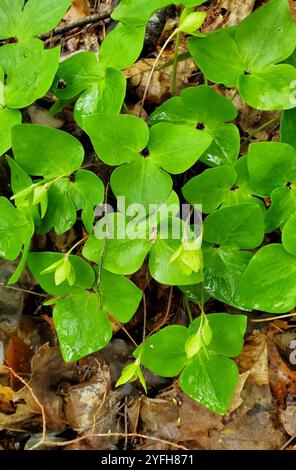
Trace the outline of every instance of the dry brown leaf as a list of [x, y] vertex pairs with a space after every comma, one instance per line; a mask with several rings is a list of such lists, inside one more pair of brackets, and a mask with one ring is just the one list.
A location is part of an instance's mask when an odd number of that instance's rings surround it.
[[90, 8], [88, 0], [74, 0], [71, 7], [66, 14], [63, 19], [64, 21], [68, 22], [72, 22], [76, 20], [90, 15]]
[[[156, 70], [153, 75], [150, 83], [146, 99], [147, 104], [159, 105], [167, 99], [171, 97], [171, 85], [172, 67], [168, 67], [162, 70]], [[148, 59], [140, 60], [124, 72], [129, 81], [130, 86], [135, 87], [136, 94], [140, 98], [142, 98], [149, 79], [150, 72], [155, 62], [155, 59]], [[188, 59], [179, 63], [177, 75], [177, 95], [184, 88], [196, 67], [192, 59]], [[158, 68], [167, 61], [161, 60], [156, 68]]]
[[219, 0], [215, 8], [215, 19], [207, 25], [207, 27], [203, 30], [206, 32], [212, 31], [216, 29], [228, 26], [234, 26], [242, 22], [246, 17], [250, 15], [253, 9], [256, 0]]
[[249, 378], [251, 371], [247, 371], [239, 375], [238, 383], [235, 391], [233, 395], [232, 399], [228, 412], [230, 414], [236, 410], [243, 403], [243, 399], [241, 395], [243, 389], [248, 378]]
[[273, 395], [278, 401], [282, 407], [284, 407], [287, 396], [292, 395], [296, 395], [296, 373], [282, 357], [274, 340], [274, 336], [279, 333], [279, 329], [284, 331], [289, 328], [288, 324], [285, 322], [277, 320], [277, 321], [267, 327], [267, 336], [268, 348], [269, 362], [270, 384]]
[[65, 414], [67, 421], [73, 429], [91, 430], [89, 428], [94, 424], [94, 420], [98, 421], [103, 414], [106, 413], [106, 406], [108, 410], [108, 403], [106, 402], [106, 398], [111, 389], [109, 372], [107, 368], [103, 368], [102, 370], [99, 369], [95, 375], [88, 381], [71, 387], [67, 390], [67, 394], [65, 398], [66, 405], [65, 408]]
[[249, 371], [249, 374], [253, 381], [259, 385], [269, 384], [268, 358], [267, 349], [267, 340], [265, 332], [257, 331], [255, 330], [252, 335], [247, 338], [244, 345], [243, 350], [236, 360], [241, 373]]
[[13, 397], [14, 393], [12, 389], [8, 386], [4, 386], [0, 384], [0, 412], [6, 414], [10, 413], [15, 411], [15, 407], [13, 405]]
[[[32, 374], [30, 386], [44, 408], [47, 426], [49, 429], [58, 430], [64, 429], [66, 422], [63, 409], [63, 399], [61, 395], [61, 387], [63, 382], [70, 383], [79, 382], [78, 366], [74, 363], [65, 363], [62, 358], [59, 348], [52, 348], [46, 343], [38, 349], [32, 360]], [[29, 406], [32, 413], [41, 414], [40, 408], [34, 399], [29, 389], [26, 387], [16, 393], [18, 398], [23, 398]]]
[[286, 408], [285, 410], [281, 410], [280, 415], [281, 420], [284, 428], [287, 433], [291, 436], [295, 436], [296, 434], [296, 404], [295, 402], [293, 403], [288, 403]]
[[[15, 335], [10, 338], [6, 350], [6, 362], [7, 366], [14, 370], [17, 373], [29, 373], [31, 369], [31, 364], [30, 364], [33, 354], [34, 354], [32, 350], [18, 335]], [[13, 384], [15, 384], [19, 381], [13, 376], [11, 379]]]
[[26, 422], [32, 418], [32, 414], [28, 405], [26, 404], [18, 404], [16, 411], [14, 414], [7, 415], [2, 413], [0, 413], [0, 430], [1, 430], [9, 428], [21, 427], [22, 423]]

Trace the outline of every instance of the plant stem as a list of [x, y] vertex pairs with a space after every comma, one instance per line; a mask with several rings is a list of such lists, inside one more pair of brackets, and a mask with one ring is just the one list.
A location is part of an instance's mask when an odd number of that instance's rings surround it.
[[281, 115], [280, 115], [271, 119], [260, 126], [250, 133], [246, 139], [241, 143], [244, 144], [249, 142], [249, 141], [254, 135], [268, 127], [275, 122], [279, 121], [281, 117]]
[[193, 321], [192, 313], [189, 305], [188, 299], [185, 296], [184, 298], [187, 312], [190, 322], [191, 324]]
[[161, 56], [169, 43], [175, 36], [178, 32], [177, 28], [168, 38], [160, 50], [156, 58], [152, 68], [150, 72], [143, 96], [140, 106], [139, 116], [141, 117], [143, 109], [147, 95], [148, 91], [154, 72], [159, 61]]
[[71, 247], [69, 251], [68, 250], [67, 255], [70, 255], [77, 246], [78, 246], [86, 240], [88, 240], [86, 239], [90, 236], [88, 235], [87, 235], [84, 237]]
[[173, 65], [172, 83], [171, 86], [171, 95], [174, 96], [176, 95], [177, 75], [178, 67], [178, 56], [180, 41], [181, 34], [179, 30], [178, 29], [175, 40], [175, 49]]

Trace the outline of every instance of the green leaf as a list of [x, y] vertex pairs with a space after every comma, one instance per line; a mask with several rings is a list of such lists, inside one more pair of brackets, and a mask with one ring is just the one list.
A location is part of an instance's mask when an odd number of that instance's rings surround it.
[[75, 205], [76, 210], [82, 209], [82, 219], [86, 229], [89, 233], [91, 231], [95, 215], [94, 210], [95, 206], [103, 203], [104, 199], [104, 186], [102, 182], [98, 177], [98, 176], [90, 171], [84, 170], [79, 170], [75, 175], [75, 182], [70, 184], [70, 192], [71, 198]]
[[282, 234], [282, 239], [283, 247], [284, 247], [286, 251], [295, 256], [296, 256], [296, 216], [295, 214], [290, 217], [290, 218], [284, 226]]
[[240, 308], [240, 306], [234, 298], [236, 289], [241, 278], [248, 264], [252, 257], [252, 252], [240, 251], [234, 248], [209, 246], [205, 245], [203, 248], [204, 262], [204, 289], [213, 297], [232, 306]]
[[276, 142], [258, 142], [249, 145], [247, 160], [251, 186], [258, 192], [258, 193], [265, 196], [269, 196], [273, 190], [290, 182], [296, 178], [296, 151], [290, 146], [288, 144]]
[[296, 134], [294, 130], [295, 129], [296, 115], [296, 108], [285, 111], [282, 115], [281, 118], [281, 125], [280, 129], [281, 137], [281, 142], [286, 143], [290, 145], [296, 149]]
[[79, 98], [76, 103], [74, 111], [74, 116], [76, 121], [80, 127], [84, 126], [83, 122], [84, 117], [99, 113], [105, 114], [114, 113], [119, 113], [123, 103], [126, 91], [126, 80], [123, 74], [119, 70], [112, 68], [108, 68], [105, 73], [104, 77], [94, 82]]
[[23, 8], [24, 4], [24, 0], [1, 0], [0, 9], [0, 16], [1, 20], [0, 27], [0, 39], [7, 39], [17, 35]]
[[[153, 278], [160, 283], [171, 285], [186, 285], [197, 284], [203, 280], [202, 270], [195, 272], [182, 257], [176, 257], [176, 254], [181, 248], [183, 252], [182, 239], [186, 231], [186, 228], [184, 222], [176, 218], [172, 218], [168, 222], [168, 228], [163, 225], [160, 230], [156, 242], [152, 245], [149, 262], [149, 266], [150, 272]], [[200, 251], [197, 249], [192, 249], [192, 256], [193, 256]]]
[[122, 70], [131, 66], [137, 59], [142, 51], [145, 34], [145, 27], [143, 26], [138, 27], [128, 26], [123, 23], [118, 23], [112, 31], [105, 38], [100, 48], [100, 62], [107, 67], [113, 67]]
[[148, 128], [144, 121], [135, 116], [129, 115], [114, 115], [108, 114], [102, 115], [98, 115], [88, 116], [83, 119], [85, 130], [90, 137], [95, 150], [99, 158], [105, 163], [111, 165], [119, 165], [133, 160], [139, 157], [139, 153], [146, 147], [149, 139], [149, 133]]
[[32, 228], [31, 235], [24, 244], [24, 245], [20, 261], [16, 269], [10, 278], [9, 277], [8, 285], [12, 285], [16, 283], [19, 280], [26, 265], [29, 251], [30, 250], [31, 242], [31, 236], [33, 236], [34, 232], [34, 225], [33, 223], [31, 224]]
[[240, 75], [244, 70], [244, 63], [237, 45], [232, 35], [234, 28], [225, 28], [210, 33], [204, 38], [190, 38], [187, 42], [189, 50], [193, 58], [207, 79], [215, 83], [222, 83], [227, 87], [231, 87], [235, 86]]
[[[107, 217], [100, 220], [95, 227], [95, 233], [88, 238], [83, 250], [83, 255], [88, 259], [96, 263], [100, 262], [101, 255], [104, 245], [105, 249], [103, 259], [103, 268], [116, 274], [130, 275], [137, 271], [142, 265], [149, 251], [151, 246], [147, 239], [146, 234], [142, 235], [137, 239], [136, 226], [133, 238], [129, 238], [128, 231], [129, 224], [127, 219], [123, 214], [117, 213], [110, 213]], [[106, 219], [109, 235], [109, 237], [106, 244]]]
[[199, 355], [192, 358], [191, 361], [182, 372], [180, 378], [180, 387], [184, 392], [201, 405], [215, 412], [222, 415], [226, 414], [238, 381], [238, 370], [236, 365], [230, 358], [212, 355], [209, 359], [205, 358], [201, 359]]
[[204, 126], [204, 132], [210, 135], [213, 140], [211, 144], [207, 149], [201, 159], [210, 166], [228, 164], [232, 165], [239, 153], [240, 143], [240, 138], [238, 129], [233, 124], [225, 124], [236, 117], [237, 111], [231, 102], [223, 96], [218, 94], [214, 89], [208, 86], [202, 85], [201, 86], [188, 88], [181, 92], [181, 97], [175, 97], [167, 101], [157, 109], [150, 117], [152, 124], [165, 121], [177, 124], [185, 124], [193, 128], [198, 128], [198, 126]]
[[4, 197], [0, 197], [0, 211], [1, 215], [0, 222], [0, 257], [10, 260], [16, 259], [20, 252], [24, 243], [32, 236], [32, 225], [30, 222], [20, 210], [14, 207], [9, 200]]
[[191, 87], [186, 89], [181, 92], [181, 98], [187, 109], [194, 113], [195, 121], [200, 124], [204, 124], [206, 127], [211, 128], [218, 124], [234, 120], [237, 115], [237, 111], [232, 102], [224, 96], [218, 93], [212, 88], [206, 85], [202, 85], [197, 87]]
[[211, 143], [212, 139], [207, 133], [191, 129], [187, 126], [178, 126], [168, 123], [159, 123], [152, 127], [150, 133], [150, 138], [148, 146], [151, 157], [155, 163], [170, 173], [175, 174], [182, 173], [191, 167], [205, 151]]
[[96, 54], [93, 52], [88, 51], [86, 52], [80, 52], [63, 61], [59, 66], [54, 81], [52, 88], [52, 92], [61, 100], [70, 100], [76, 97], [82, 92], [93, 85], [94, 82], [97, 82], [104, 77], [104, 69], [99, 65]]
[[84, 155], [84, 149], [78, 140], [71, 135], [59, 130], [37, 125], [27, 124], [22, 124], [14, 127], [12, 131], [12, 140], [14, 156], [18, 164], [29, 174], [35, 176], [42, 176], [46, 178], [54, 178], [65, 175], [69, 175], [79, 168], [83, 161]]
[[249, 249], [257, 247], [262, 243], [264, 236], [264, 220], [262, 211], [257, 205], [248, 203], [244, 203], [221, 208], [208, 215], [204, 222], [204, 240], [211, 243], [232, 247], [245, 249]]
[[4, 92], [5, 92], [5, 104], [12, 108], [23, 108], [28, 106], [36, 100], [44, 96], [51, 86], [53, 79], [58, 67], [60, 54], [60, 47], [44, 50], [42, 41], [36, 39], [32, 39], [24, 43], [8, 44], [0, 48], [0, 64], [4, 70], [7, 76]]
[[24, 7], [21, 22], [21, 29], [17, 31], [17, 37], [24, 38], [30, 35], [35, 36], [47, 32], [55, 27], [63, 17], [72, 3], [72, 0], [28, 0]]
[[4, 154], [8, 150], [10, 149], [12, 144], [11, 141], [11, 132], [12, 128], [16, 125], [21, 124], [22, 118], [21, 114], [18, 110], [6, 108], [0, 108], [0, 133], [1, 137], [0, 146], [0, 156]]
[[201, 157], [201, 161], [208, 165], [212, 167], [223, 165], [233, 165], [239, 154], [240, 146], [240, 136], [238, 128], [233, 124], [220, 124], [220, 125], [211, 129], [207, 129], [207, 131], [212, 138], [213, 138], [212, 143]]
[[63, 253], [44, 252], [40, 253], [38, 252], [30, 252], [28, 258], [28, 265], [34, 277], [43, 290], [54, 296], [64, 296], [79, 293], [81, 290], [91, 288], [95, 282], [95, 278], [93, 269], [86, 261], [79, 257], [74, 255], [69, 255], [69, 260], [73, 268], [75, 277], [75, 283], [71, 287], [66, 280], [57, 286], [55, 280], [54, 271], [42, 274], [44, 270], [55, 263], [62, 261], [64, 257]]
[[273, 191], [271, 195], [271, 201], [272, 203], [266, 213], [265, 220], [265, 230], [268, 234], [279, 227], [282, 229], [284, 225], [288, 220], [296, 211], [296, 191], [295, 184], [292, 184], [291, 187], [278, 188]]
[[198, 305], [202, 303], [202, 300], [205, 304], [210, 298], [210, 295], [205, 291], [202, 284], [197, 284], [195, 285], [190, 285], [178, 286], [180, 290], [184, 293], [185, 297], [190, 301]]
[[[206, 316], [212, 331], [212, 339], [208, 347], [208, 349], [218, 355], [233, 357], [238, 356], [242, 350], [247, 324], [247, 316], [243, 315], [238, 315], [223, 313], [213, 313]], [[200, 324], [200, 317], [197, 317], [191, 324], [188, 331], [190, 336], [198, 331]]]
[[125, 165], [123, 165], [115, 169], [111, 177], [111, 188], [116, 197], [123, 196], [125, 197], [126, 206], [134, 204], [141, 204], [147, 211], [150, 204], [155, 204], [160, 205], [165, 202], [172, 190], [173, 183], [171, 177], [164, 171], [156, 166], [153, 159], [149, 158], [140, 157]]
[[52, 185], [48, 191], [48, 207], [45, 215], [41, 223], [38, 227], [38, 232], [43, 234], [49, 232], [53, 227], [58, 235], [64, 233], [72, 227], [76, 220], [76, 209], [70, 194], [70, 181], [64, 177]]
[[203, 213], [209, 213], [218, 208], [226, 198], [230, 189], [235, 183], [237, 179], [236, 171], [232, 167], [226, 166], [219, 166], [221, 167], [212, 168], [204, 171], [199, 175], [194, 177], [186, 183], [182, 190], [183, 195], [188, 202], [193, 205], [196, 204], [201, 204]]
[[167, 6], [174, 2], [171, 0], [149, 0], [149, 2], [146, 0], [121, 0], [113, 12], [111, 16], [113, 19], [124, 23], [131, 26], [139, 26], [147, 24], [150, 18], [154, 12]]
[[264, 6], [256, 10], [239, 25], [235, 34], [235, 39], [242, 55], [244, 57], [247, 70], [257, 70], [270, 64], [281, 62], [293, 52], [296, 46], [296, 28], [292, 18], [288, 0], [271, 0]]
[[242, 98], [246, 101], [247, 104], [256, 109], [265, 110], [278, 110], [294, 108], [295, 106], [295, 94], [296, 70], [293, 66], [285, 64], [279, 65], [271, 65], [248, 75], [240, 75], [237, 86]]
[[135, 284], [125, 277], [113, 274], [105, 270], [102, 270], [99, 289], [102, 300], [103, 310], [106, 310], [120, 322], [125, 323], [130, 320], [137, 310], [142, 297], [142, 292]]
[[283, 313], [288, 312], [296, 306], [296, 285], [295, 281], [296, 269], [296, 257], [290, 254], [279, 244], [271, 244], [260, 249], [252, 259], [240, 281], [235, 297], [236, 301], [243, 305], [250, 310], [259, 310], [271, 313]]
[[109, 343], [112, 336], [112, 328], [107, 316], [100, 308], [98, 296], [94, 293], [84, 291], [84, 292], [74, 295], [67, 299], [57, 301], [53, 314], [54, 321], [63, 357], [66, 362], [75, 361], [87, 355], [97, 351], [103, 348]]
[[136, 358], [140, 356], [143, 365], [154, 373], [163, 377], [174, 377], [179, 374], [187, 361], [187, 357], [185, 351], [185, 344], [188, 337], [187, 328], [183, 327], [184, 326], [172, 325], [164, 328], [157, 333], [147, 338], [141, 346], [135, 350], [134, 355]]

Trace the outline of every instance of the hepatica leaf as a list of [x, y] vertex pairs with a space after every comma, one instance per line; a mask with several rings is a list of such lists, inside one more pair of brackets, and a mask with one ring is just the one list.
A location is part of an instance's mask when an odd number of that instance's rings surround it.
[[11, 141], [11, 131], [14, 126], [20, 124], [22, 119], [21, 114], [18, 110], [5, 107], [6, 108], [0, 108], [0, 133], [1, 137], [0, 146], [0, 156], [4, 154], [8, 150], [9, 150], [12, 144]]
[[[274, 65], [286, 59], [294, 51], [296, 44], [296, 29], [290, 11], [288, 0], [271, 0], [245, 19], [239, 26], [227, 28], [210, 33], [206, 38], [194, 38], [188, 40], [188, 47], [194, 59], [208, 79], [217, 83], [222, 83], [228, 87], [236, 86], [244, 99], [250, 106], [263, 110], [288, 109], [295, 107], [295, 100], [293, 96], [293, 84], [296, 78], [296, 71], [294, 67], [286, 64]], [[271, 44], [267, 53], [266, 49], [266, 43]]]
[[284, 248], [291, 254], [295, 256], [296, 256], [296, 216], [295, 214], [290, 217], [285, 225], [284, 224], [282, 235], [282, 240]]
[[145, 27], [143, 26], [138, 27], [128, 26], [123, 23], [118, 23], [112, 31], [107, 35], [102, 44], [100, 50], [100, 62], [106, 67], [113, 67], [122, 70], [131, 66], [138, 58], [142, 50], [145, 34]]
[[281, 118], [281, 125], [280, 129], [281, 137], [281, 142], [286, 143], [290, 145], [295, 149], [296, 149], [296, 135], [294, 131], [296, 119], [296, 108], [285, 111], [282, 115]]
[[62, 18], [71, 4], [73, 0], [44, 0], [41, 2], [38, 0], [28, 0], [25, 5], [25, 0], [13, 0], [10, 2], [7, 0], [2, 0], [0, 8], [1, 25], [0, 30], [0, 39], [6, 39], [15, 36], [19, 39], [23, 40], [31, 36], [35, 36], [48, 31], [56, 26], [56, 25]]
[[138, 307], [142, 297], [142, 291], [128, 279], [122, 276], [113, 274], [103, 269], [99, 289], [102, 300], [103, 309], [108, 312], [120, 322], [125, 323], [131, 319]]
[[126, 206], [134, 204], [140, 204], [148, 210], [150, 204], [155, 204], [160, 205], [165, 201], [171, 192], [173, 183], [171, 177], [164, 171], [156, 166], [153, 162], [151, 158], [138, 158], [127, 164], [119, 167], [113, 172], [111, 179], [111, 187], [116, 197], [125, 195]]
[[262, 195], [267, 196], [271, 194], [273, 190], [288, 183], [293, 181], [296, 177], [296, 153], [294, 148], [285, 143], [271, 142], [260, 142], [249, 145], [247, 161], [250, 178], [250, 183], [255, 190]]
[[98, 157], [104, 162], [110, 165], [119, 165], [130, 161], [139, 157], [139, 153], [146, 147], [149, 139], [149, 131], [147, 126], [144, 121], [134, 116], [128, 115], [113, 115], [95, 115], [84, 118], [84, 124], [86, 131], [90, 137]]
[[141, 26], [147, 24], [152, 14], [156, 11], [169, 5], [174, 2], [171, 0], [151, 0], [148, 2], [145, 0], [121, 0], [111, 15], [113, 19], [124, 23], [130, 26]]
[[237, 384], [238, 378], [238, 369], [235, 363], [230, 358], [212, 355], [208, 358], [200, 358], [200, 356], [194, 356], [189, 364], [183, 370], [180, 377], [180, 386], [183, 391], [193, 399], [203, 406], [219, 414], [223, 415], [227, 412], [232, 396]]
[[155, 163], [170, 173], [175, 174], [183, 173], [192, 166], [210, 145], [212, 138], [206, 133], [193, 130], [186, 126], [175, 126], [169, 123], [159, 123], [152, 127], [150, 134], [150, 138], [148, 146], [151, 157]]
[[100, 308], [100, 303], [98, 295], [84, 290], [83, 292], [73, 295], [68, 298], [57, 301], [53, 314], [54, 322], [57, 332], [63, 358], [66, 362], [73, 361], [104, 348], [109, 342], [112, 336], [112, 329], [111, 324], [106, 314]]
[[272, 313], [283, 313], [292, 310], [296, 304], [296, 287], [295, 282], [296, 262], [296, 258], [286, 251], [282, 245], [278, 244], [271, 244], [260, 249], [255, 255], [251, 261], [241, 279], [236, 292], [236, 300], [248, 309], [260, 310]]
[[[188, 337], [188, 332], [186, 328], [182, 326], [173, 325], [163, 329], [146, 340], [142, 346], [141, 359], [141, 363], [155, 374], [165, 377], [174, 377], [182, 370], [186, 362], [187, 358], [185, 351], [185, 344]], [[134, 352], [135, 357], [139, 356], [140, 348]]]
[[20, 252], [24, 243], [32, 236], [32, 229], [31, 224], [22, 212], [22, 211], [18, 209], [4, 197], [0, 197], [0, 211], [1, 215], [0, 222], [0, 256], [5, 259], [12, 260], [16, 259]]
[[208, 242], [220, 245], [244, 249], [249, 249], [254, 248], [262, 243], [264, 235], [264, 220], [262, 211], [256, 204], [243, 203], [222, 208], [213, 212], [205, 219], [204, 226], [204, 239]]
[[[176, 124], [185, 124], [193, 128], [204, 127], [204, 134], [208, 134], [212, 138], [212, 142], [205, 151], [201, 158], [206, 163], [211, 166], [227, 164], [232, 164], [237, 157], [239, 152], [240, 139], [238, 129], [233, 124], [227, 124], [228, 121], [232, 120], [236, 117], [237, 113], [236, 109], [230, 101], [216, 92], [210, 87], [202, 85], [194, 88], [188, 88], [181, 92], [181, 96], [169, 100], [162, 105], [152, 114], [151, 119], [152, 123], [161, 122], [165, 121]], [[200, 131], [196, 131], [200, 134]]]
[[78, 140], [66, 132], [42, 126], [28, 124], [14, 127], [12, 133], [13, 150], [15, 159], [19, 164], [29, 175], [36, 176], [42, 176], [46, 178], [53, 178], [65, 175], [70, 174], [81, 166], [84, 156], [84, 151], [82, 146]]
[[71, 286], [66, 280], [59, 285], [56, 285], [55, 280], [54, 271], [44, 272], [48, 267], [64, 259], [64, 255], [61, 253], [47, 252], [38, 253], [40, 252], [30, 252], [28, 258], [28, 265], [34, 277], [42, 288], [51, 295], [56, 296], [64, 296], [78, 293], [85, 289], [91, 288], [93, 286], [95, 279], [94, 272], [92, 268], [86, 261], [79, 257], [74, 255], [69, 255], [69, 260], [73, 268], [75, 277], [75, 283]]
[[[212, 340], [208, 346], [209, 350], [216, 354], [231, 357], [235, 357], [239, 355], [243, 347], [243, 340], [247, 325], [247, 317], [244, 315], [236, 315], [224, 313], [213, 313], [206, 316], [212, 331]], [[188, 330], [189, 336], [197, 332], [200, 325], [200, 316], [191, 323], [191, 324]]]
[[0, 49], [0, 65], [7, 76], [4, 89], [5, 104], [9, 107], [14, 108], [22, 108], [28, 106], [37, 99], [42, 97], [49, 90], [58, 67], [60, 52], [60, 47], [44, 50], [42, 41], [35, 39], [30, 39], [23, 43], [7, 44]]

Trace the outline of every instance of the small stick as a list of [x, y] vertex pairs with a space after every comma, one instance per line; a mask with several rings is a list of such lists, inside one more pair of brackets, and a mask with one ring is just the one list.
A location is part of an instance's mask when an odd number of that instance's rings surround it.
[[70, 31], [76, 28], [82, 28], [87, 25], [109, 18], [114, 8], [110, 8], [105, 11], [97, 13], [92, 15], [83, 17], [68, 24], [63, 25], [58, 27], [47, 33], [39, 35], [38, 37], [43, 40], [51, 38], [55, 36], [61, 35]]

